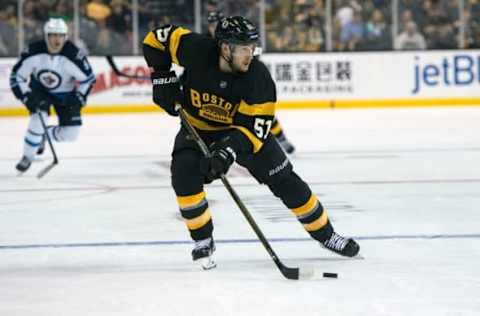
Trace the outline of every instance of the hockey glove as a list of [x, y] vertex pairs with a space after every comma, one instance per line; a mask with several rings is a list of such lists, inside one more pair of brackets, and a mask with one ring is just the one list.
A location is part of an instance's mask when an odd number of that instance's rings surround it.
[[178, 112], [175, 108], [175, 102], [180, 92], [180, 87], [177, 76], [174, 71], [156, 71], [152, 72], [151, 76], [153, 87], [153, 101], [163, 109], [169, 114], [173, 116], [178, 116]]
[[76, 91], [72, 91], [71, 93], [67, 94], [63, 101], [63, 105], [72, 109], [73, 110], [80, 110], [85, 104], [85, 99], [83, 95], [80, 92]]
[[32, 90], [31, 92], [27, 93], [22, 101], [30, 112], [30, 113], [34, 113], [38, 110], [48, 112], [48, 110], [51, 104], [51, 101], [47, 94], [41, 91], [37, 90]]
[[226, 174], [236, 158], [236, 153], [233, 148], [229, 144], [229, 138], [226, 138], [218, 142], [213, 143], [210, 147], [211, 153], [212, 153], [211, 157], [205, 159], [201, 164], [201, 170], [205, 175], [208, 183], [212, 181], [219, 178], [222, 174]]

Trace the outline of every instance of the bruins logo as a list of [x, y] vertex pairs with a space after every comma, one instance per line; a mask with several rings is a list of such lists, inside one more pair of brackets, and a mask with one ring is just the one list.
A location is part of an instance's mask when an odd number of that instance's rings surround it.
[[199, 115], [208, 119], [219, 122], [224, 123], [231, 124], [232, 122], [232, 118], [230, 117], [231, 113], [227, 110], [215, 104], [202, 104], [202, 107], [199, 112]]

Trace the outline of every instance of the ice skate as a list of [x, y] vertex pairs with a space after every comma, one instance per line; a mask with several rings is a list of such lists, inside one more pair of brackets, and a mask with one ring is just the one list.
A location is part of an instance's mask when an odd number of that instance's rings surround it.
[[31, 165], [32, 161], [31, 159], [25, 156], [24, 155], [18, 163], [17, 162], [16, 169], [21, 173], [23, 173], [28, 170]]
[[215, 250], [215, 244], [213, 238], [208, 238], [198, 241], [196, 241], [194, 249], [192, 251], [192, 257], [193, 261], [199, 260], [203, 269], [206, 270], [212, 269], [216, 267], [216, 263], [213, 259], [213, 253]]
[[324, 247], [334, 252], [343, 256], [349, 257], [353, 257], [357, 255], [359, 251], [360, 247], [353, 239], [344, 237], [334, 232], [333, 232], [330, 238], [321, 243]]

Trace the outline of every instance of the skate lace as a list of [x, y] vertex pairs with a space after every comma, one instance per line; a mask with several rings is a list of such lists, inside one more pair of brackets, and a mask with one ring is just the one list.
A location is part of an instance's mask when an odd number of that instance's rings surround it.
[[326, 247], [340, 251], [345, 247], [348, 242], [348, 239], [341, 236], [335, 233], [333, 233], [331, 237], [325, 244]]

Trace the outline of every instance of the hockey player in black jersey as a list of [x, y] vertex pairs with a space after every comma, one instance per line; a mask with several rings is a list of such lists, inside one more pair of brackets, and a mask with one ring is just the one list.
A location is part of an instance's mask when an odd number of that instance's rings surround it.
[[[274, 117], [270, 131], [272, 135], [273, 134], [284, 150], [286, 152], [289, 154], [294, 154], [295, 148], [286, 136], [280, 123], [276, 117]], [[215, 36], [215, 30], [218, 23], [224, 16], [221, 11], [210, 11], [207, 17], [208, 25], [208, 35], [214, 38]]]
[[[359, 251], [359, 246], [353, 239], [343, 237], [335, 232], [326, 211], [310, 188], [293, 170], [293, 166], [270, 132], [274, 116], [276, 97], [275, 85], [265, 65], [252, 56], [259, 36], [256, 27], [243, 17], [236, 16], [222, 19], [217, 26], [214, 39], [177, 26], [169, 25], [155, 29], [147, 34], [143, 43], [144, 56], [152, 71], [153, 101], [171, 115], [177, 116], [175, 105], [177, 101], [181, 103], [188, 119], [212, 151], [212, 156], [207, 159], [182, 125], [175, 139], [171, 162], [172, 185], [176, 194], [181, 214], [195, 244], [192, 254], [193, 260], [202, 259], [205, 268], [216, 266], [211, 259], [215, 246], [212, 235], [213, 229], [212, 216], [203, 186], [227, 173], [234, 161], [245, 167], [259, 183], [267, 185], [273, 194], [281, 199], [285, 206], [291, 210], [310, 235], [328, 249], [345, 256], [354, 257]], [[172, 61], [184, 67], [184, 79], [182, 92], [174, 72], [170, 70]]]
[[30, 114], [30, 119], [27, 131], [24, 138], [23, 155], [15, 168], [22, 173], [30, 167], [36, 153], [41, 153], [44, 140], [44, 132], [40, 119], [40, 114], [47, 122], [50, 106], [54, 107], [59, 119], [59, 126], [48, 126], [48, 132], [52, 141], [62, 142], [76, 140], [82, 123], [81, 118], [81, 108], [85, 105], [87, 97], [95, 81], [95, 77], [85, 55], [71, 42], [67, 38], [68, 28], [65, 22], [59, 18], [51, 18], [45, 23], [44, 30], [45, 39], [31, 44], [21, 55], [20, 60], [14, 65], [10, 79], [10, 85], [13, 92], [18, 99], [24, 103]]

